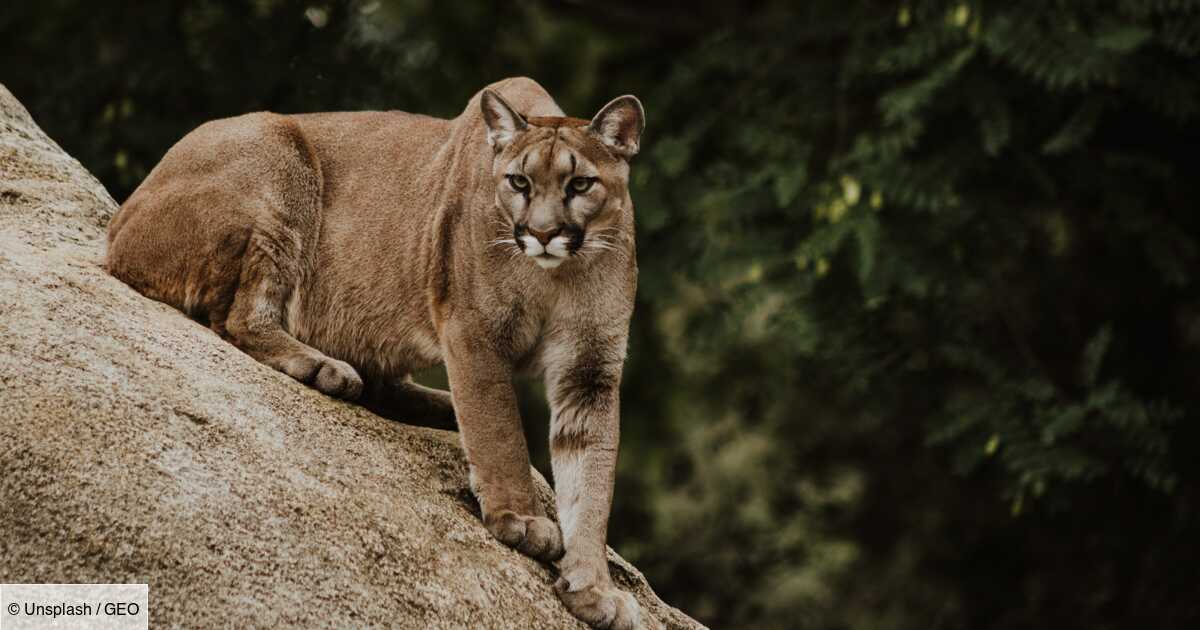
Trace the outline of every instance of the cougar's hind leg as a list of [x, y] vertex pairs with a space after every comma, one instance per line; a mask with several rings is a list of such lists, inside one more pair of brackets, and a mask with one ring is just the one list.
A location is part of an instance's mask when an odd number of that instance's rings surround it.
[[375, 381], [369, 378], [368, 394], [364, 395], [364, 404], [375, 413], [411, 424], [450, 430], [457, 428], [450, 392], [421, 385], [413, 381], [410, 374], [400, 378]]
[[429, 422], [435, 422], [455, 426], [455, 417], [450, 392], [421, 385], [413, 381], [411, 375], [406, 377], [396, 384], [397, 395], [414, 416], [418, 416]]
[[280, 121], [269, 130], [282, 149], [269, 172], [276, 178], [259, 211], [244, 254], [238, 285], [224, 323], [226, 333], [236, 345], [258, 360], [331, 396], [355, 400], [362, 391], [363, 381], [354, 368], [345, 362], [332, 358], [296, 339], [286, 328], [287, 301], [311, 272], [320, 222], [321, 186], [320, 166], [299, 129], [289, 121]]
[[299, 278], [295, 243], [290, 239], [276, 239], [257, 232], [252, 238], [244, 259], [239, 285], [224, 325], [228, 335], [236, 345], [256, 359], [331, 396], [349, 399], [356, 399], [362, 390], [362, 380], [350, 364], [329, 357], [294, 338], [284, 327], [285, 305]]

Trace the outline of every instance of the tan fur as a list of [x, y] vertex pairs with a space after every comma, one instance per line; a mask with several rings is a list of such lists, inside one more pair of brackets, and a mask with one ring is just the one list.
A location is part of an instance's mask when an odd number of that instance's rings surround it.
[[[458, 118], [445, 120], [398, 112], [331, 113], [304, 115], [251, 114], [204, 124], [177, 143], [118, 212], [109, 227], [109, 271], [148, 296], [187, 311], [260, 361], [334, 396], [356, 399], [364, 386], [384, 384], [416, 415], [456, 415], [486, 526], [497, 538], [535, 557], [560, 562], [559, 594], [573, 613], [596, 627], [631, 628], [640, 625], [636, 601], [612, 585], [604, 554], [618, 443], [618, 392], [636, 283], [632, 202], [628, 193], [628, 159], [637, 152], [644, 116], [632, 96], [615, 100], [591, 121], [568, 118], [534, 80], [506, 79], [477, 94]], [[544, 374], [552, 411], [550, 437], [561, 531], [533, 502], [529, 460], [512, 385], [513, 374], [524, 370]], [[445, 361], [452, 394], [412, 384], [410, 372]]]

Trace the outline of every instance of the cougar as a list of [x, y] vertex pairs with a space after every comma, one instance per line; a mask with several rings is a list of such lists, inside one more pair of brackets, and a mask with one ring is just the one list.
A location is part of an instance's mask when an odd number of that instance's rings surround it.
[[[606, 539], [619, 437], [619, 388], [636, 285], [633, 206], [628, 188], [630, 168], [644, 129], [644, 112], [636, 96], [616, 97], [589, 120], [567, 117], [542, 87], [526, 77], [497, 82], [476, 94], [458, 117], [448, 120], [394, 111], [287, 115], [256, 113], [204, 123], [173, 146], [116, 214], [109, 225], [106, 265], [109, 272], [145, 295], [189, 313], [257, 360], [331, 396], [355, 400], [367, 384], [379, 384], [414, 415], [449, 415], [456, 419], [486, 529], [501, 542], [560, 568], [555, 590], [572, 614], [597, 628], [641, 627], [636, 599], [613, 586], [606, 560]], [[543, 376], [551, 410], [550, 443], [558, 522], [550, 520], [534, 497], [529, 457], [511, 379], [521, 371]], [[449, 393], [414, 384], [411, 372], [445, 362]]]

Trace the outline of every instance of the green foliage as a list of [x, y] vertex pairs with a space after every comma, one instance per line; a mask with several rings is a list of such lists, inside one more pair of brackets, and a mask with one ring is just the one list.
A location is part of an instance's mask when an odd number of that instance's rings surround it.
[[[478, 87], [506, 75], [528, 74], [543, 82], [571, 114], [587, 116], [618, 93], [638, 93], [650, 116], [644, 150], [633, 165], [641, 275], [624, 395], [622, 458], [611, 533], [612, 543], [645, 570], [664, 597], [717, 627], [911, 628], [1184, 627], [1197, 620], [1197, 459], [1200, 338], [1200, 220], [1193, 152], [1200, 138], [1200, 4], [1197, 0], [900, 2], [605, 3], [605, 9], [555, 2], [491, 5], [405, 0], [323, 4], [278, 0], [237, 3], [197, 2], [95, 13], [88, 3], [57, 0], [21, 5], [0, 15], [1, 77], [51, 133], [123, 198], [173, 141], [204, 119], [263, 108], [287, 111], [381, 107], [454, 115]], [[535, 447], [543, 440], [545, 409], [531, 395], [525, 402]]]

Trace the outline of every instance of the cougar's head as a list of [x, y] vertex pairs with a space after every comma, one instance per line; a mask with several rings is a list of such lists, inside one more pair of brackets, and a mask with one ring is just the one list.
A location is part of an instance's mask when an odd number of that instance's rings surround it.
[[524, 117], [494, 92], [487, 89], [482, 95], [481, 105], [489, 143], [496, 153], [493, 163], [497, 208], [502, 212], [504, 231], [494, 243], [511, 244], [544, 269], [553, 269], [569, 259], [617, 249], [632, 221], [628, 191], [629, 161], [637, 152], [644, 125], [644, 110], [636, 97], [626, 95], [609, 102], [591, 121], [562, 117]]

